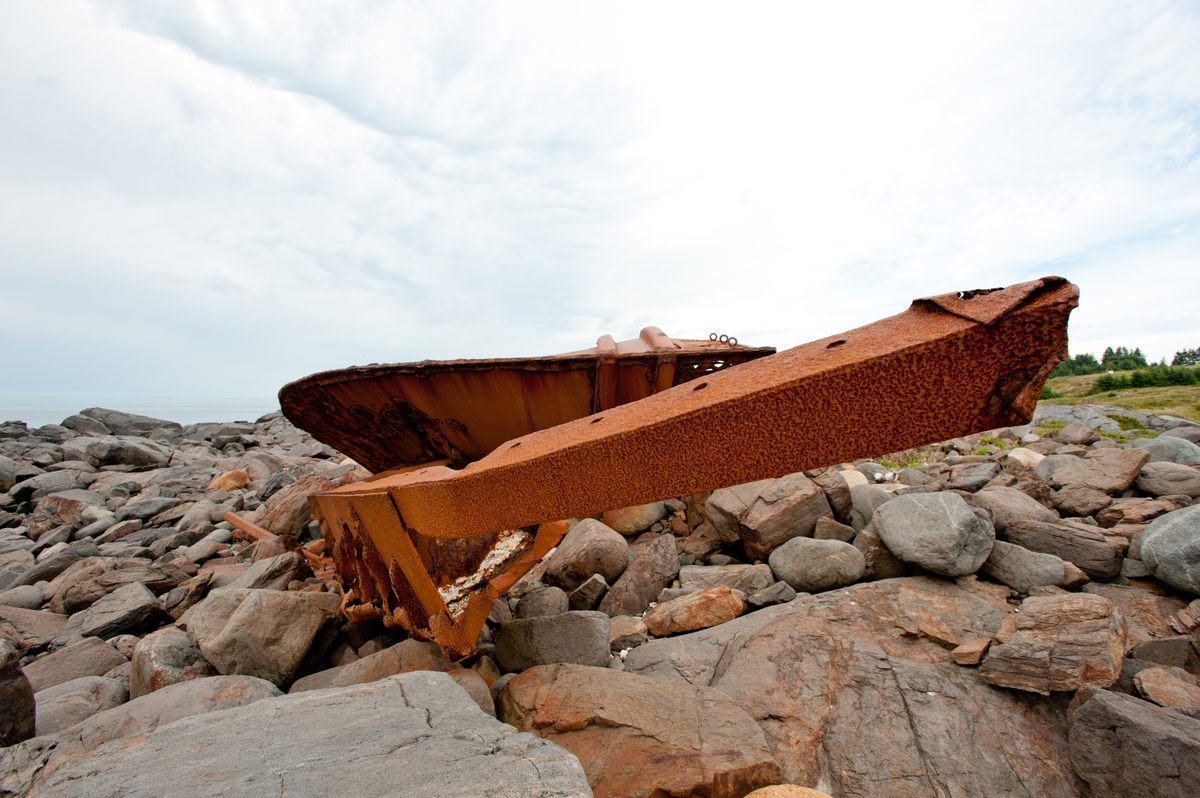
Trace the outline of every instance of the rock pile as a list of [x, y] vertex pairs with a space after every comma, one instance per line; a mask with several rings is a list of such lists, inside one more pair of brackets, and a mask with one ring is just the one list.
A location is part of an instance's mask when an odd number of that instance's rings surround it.
[[[374, 795], [773, 795], [895, 796], [955, 794], [1193, 795], [1200, 747], [1200, 424], [1081, 405], [1041, 409], [1033, 423], [881, 457], [606, 513], [574, 522], [560, 546], [495, 603], [474, 655], [452, 664], [437, 647], [371, 623], [345, 623], [307, 502], [310, 493], [366, 477], [361, 469], [272, 414], [252, 423], [182, 425], [96, 408], [37, 430], [13, 421], [0, 426], [0, 697], [11, 710], [0, 726], [0, 793], [71, 796], [85, 773], [91, 795], [159, 795], [184, 778], [201, 794], [323, 795], [370, 769]], [[275, 536], [250, 539], [222, 519], [239, 512]]]

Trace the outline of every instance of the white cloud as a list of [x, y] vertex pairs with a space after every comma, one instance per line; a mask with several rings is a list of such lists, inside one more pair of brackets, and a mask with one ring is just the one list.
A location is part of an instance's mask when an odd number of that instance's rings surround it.
[[269, 398], [280, 384], [313, 371], [370, 361], [546, 353], [582, 347], [604, 331], [624, 337], [651, 322], [678, 336], [726, 330], [749, 342], [789, 346], [900, 311], [914, 296], [1062, 273], [1082, 285], [1083, 303], [1072, 324], [1074, 352], [1138, 344], [1154, 358], [1200, 344], [1200, 79], [1200, 14], [1189, 3], [1058, 3], [1029, 7], [989, 4], [843, 4], [821, 9], [789, 4], [564, 4], [242, 3], [9, 3], [0, 8], [0, 101], [9, 112], [0, 137], [0, 253], [4, 318], [22, 343], [9, 353], [14, 390]]

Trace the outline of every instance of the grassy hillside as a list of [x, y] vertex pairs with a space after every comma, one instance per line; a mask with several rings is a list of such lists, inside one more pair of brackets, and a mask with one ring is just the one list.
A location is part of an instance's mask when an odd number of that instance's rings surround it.
[[1102, 374], [1052, 378], [1045, 386], [1059, 397], [1043, 401], [1049, 404], [1062, 404], [1066, 405], [1088, 403], [1111, 405], [1146, 412], [1173, 415], [1200, 422], [1200, 385], [1132, 388], [1087, 395]]

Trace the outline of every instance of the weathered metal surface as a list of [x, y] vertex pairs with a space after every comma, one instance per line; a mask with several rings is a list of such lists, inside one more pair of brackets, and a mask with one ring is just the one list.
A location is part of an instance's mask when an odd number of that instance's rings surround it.
[[772, 347], [745, 347], [723, 336], [704, 341], [671, 339], [656, 327], [646, 327], [638, 338], [616, 343], [610, 335], [602, 336], [593, 348], [556, 356], [514, 359], [437, 361], [358, 367], [316, 374], [286, 385], [279, 393], [283, 414], [318, 439], [347, 454], [374, 473], [442, 459], [457, 467], [481, 458], [508, 440], [643, 398], [661, 390], [739, 363], [775, 353]]
[[[537, 525], [547, 519], [568, 518], [881, 454], [992, 428], [1028, 422], [1049, 370], [1066, 355], [1066, 320], [1077, 303], [1077, 288], [1061, 278], [1051, 277], [1006, 288], [923, 298], [897, 316], [712, 374], [637, 401], [520, 437], [459, 470], [441, 464], [387, 475], [314, 496], [311, 501], [328, 539], [350, 617], [382, 616], [386, 622], [436, 640], [453, 655], [467, 654], [486, 618], [492, 596], [498, 596], [563, 535], [565, 523]], [[478, 553], [456, 556], [450, 570], [438, 558], [437, 542], [482, 537], [510, 555], [480, 563]], [[473, 562], [481, 566], [478, 574], [463, 576]]]

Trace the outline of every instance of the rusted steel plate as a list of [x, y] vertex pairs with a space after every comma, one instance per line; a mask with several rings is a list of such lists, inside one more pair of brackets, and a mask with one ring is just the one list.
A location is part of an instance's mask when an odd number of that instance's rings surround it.
[[414, 469], [313, 496], [312, 503], [330, 543], [348, 608], [377, 613], [419, 635], [431, 635], [452, 653], [465, 654], [487, 615], [474, 598], [449, 600], [461, 572], [444, 571], [415, 541], [489, 536], [523, 548], [519, 560], [500, 564], [496, 586], [483, 577], [473, 596], [491, 595], [535, 561], [522, 555], [544, 547], [555, 533], [544, 526], [534, 543], [533, 526], [548, 519], [568, 518], [867, 457], [1029, 420], [1047, 375], [1066, 354], [1067, 318], [1077, 304], [1078, 290], [1063, 278], [1051, 277], [1002, 289], [966, 292], [918, 300], [897, 316], [712, 374], [643, 399], [514, 439], [460, 471], [443, 465]]
[[638, 338], [618, 343], [604, 335], [594, 348], [555, 356], [518, 359], [434, 361], [349, 368], [316, 374], [286, 385], [279, 393], [283, 413], [294, 423], [375, 473], [444, 459], [457, 467], [481, 458], [508, 440], [646, 397], [658, 391], [717, 370], [774, 353], [773, 347], [747, 347], [720, 341], [674, 340], [655, 327], [647, 327]]

